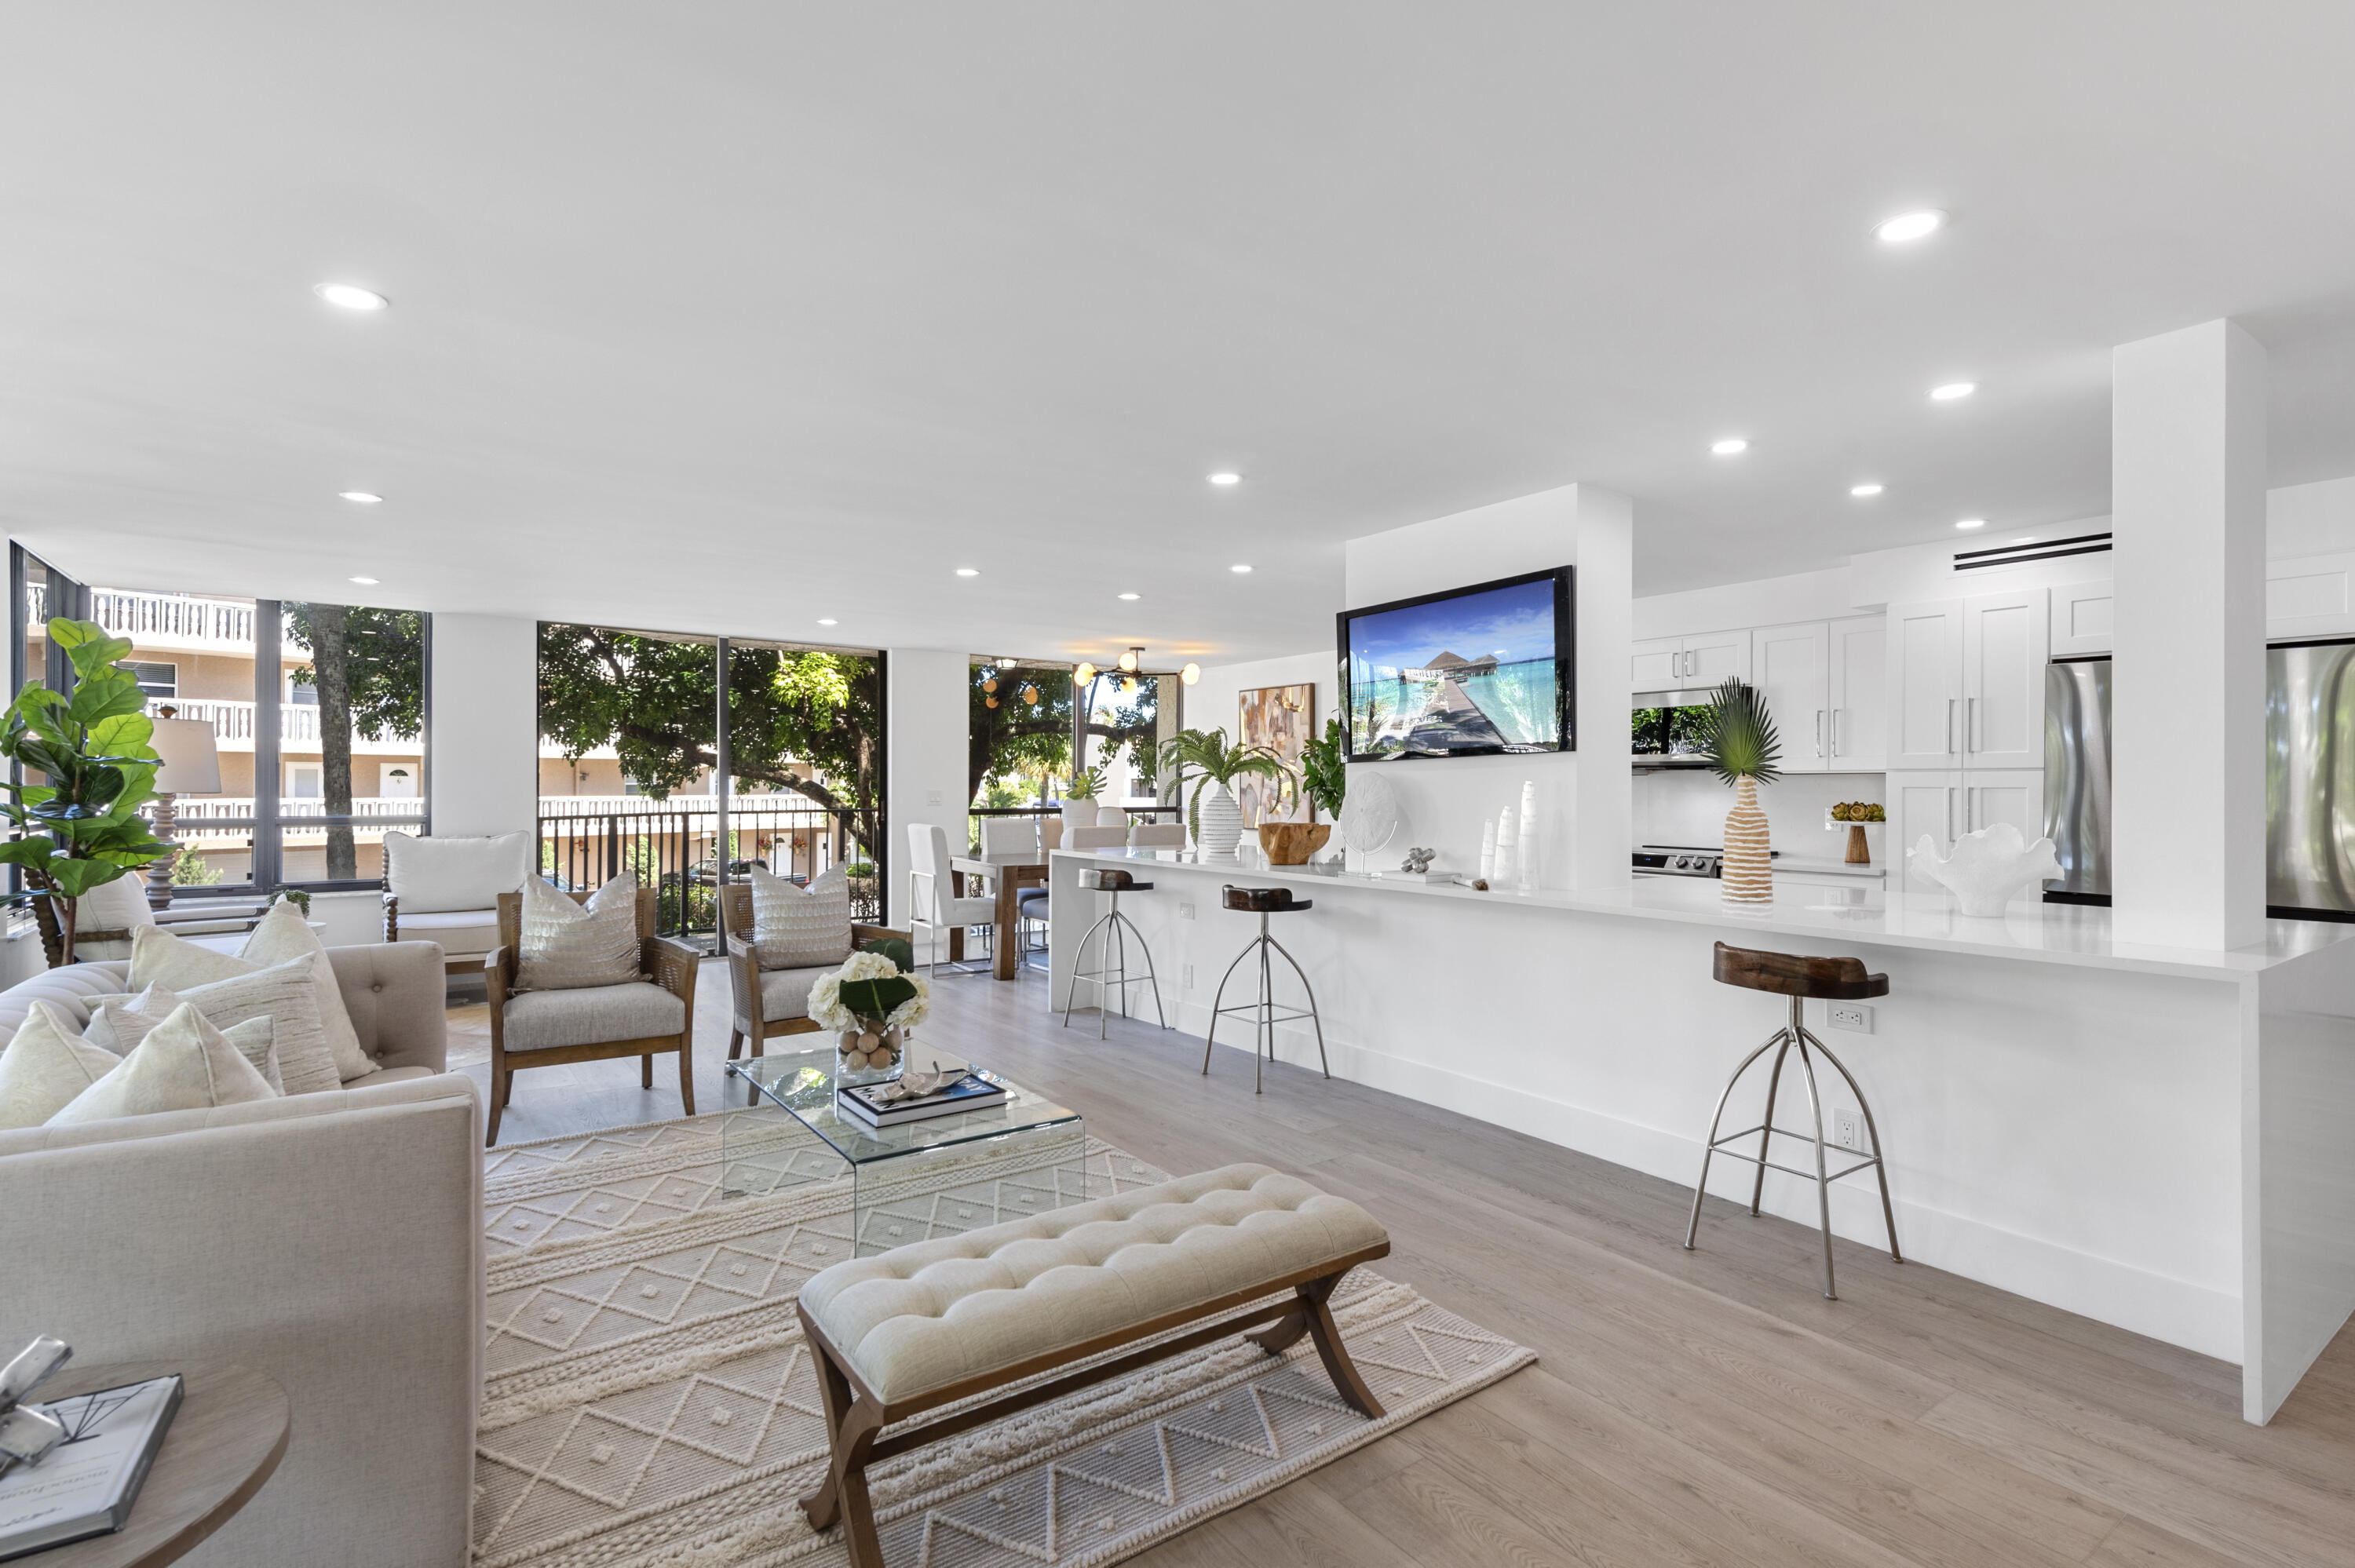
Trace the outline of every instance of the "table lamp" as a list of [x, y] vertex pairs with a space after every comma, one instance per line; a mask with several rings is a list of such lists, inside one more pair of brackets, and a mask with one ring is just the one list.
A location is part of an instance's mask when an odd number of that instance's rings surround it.
[[148, 864], [146, 895], [152, 910], [166, 909], [172, 900], [172, 873], [179, 847], [175, 839], [176, 795], [217, 794], [221, 789], [215, 729], [211, 721], [177, 718], [176, 705], [159, 707], [150, 743], [160, 760], [155, 778], [156, 800], [153, 824], [156, 838], [167, 846], [165, 852]]

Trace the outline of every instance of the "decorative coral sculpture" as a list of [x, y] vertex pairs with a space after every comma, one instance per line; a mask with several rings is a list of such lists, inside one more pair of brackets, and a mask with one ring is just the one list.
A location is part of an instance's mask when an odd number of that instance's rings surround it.
[[2052, 842], [2049, 837], [2028, 842], [2016, 826], [2000, 822], [1957, 838], [1951, 854], [1941, 859], [1933, 837], [1925, 833], [1907, 856], [1912, 869], [1945, 886], [1956, 896], [1962, 914], [1967, 916], [2000, 916], [2010, 900], [2025, 887], [2062, 875]]

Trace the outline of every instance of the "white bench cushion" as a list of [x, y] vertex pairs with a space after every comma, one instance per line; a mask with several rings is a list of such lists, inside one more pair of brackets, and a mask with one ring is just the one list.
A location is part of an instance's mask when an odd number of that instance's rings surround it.
[[504, 1008], [502, 1044], [506, 1052], [608, 1043], [678, 1033], [685, 1026], [685, 1007], [681, 999], [659, 986], [643, 980], [608, 986], [524, 992], [508, 996]]
[[397, 912], [397, 928], [402, 940], [432, 941], [442, 947], [446, 959], [485, 956], [500, 945], [496, 909], [436, 912], [413, 914], [404, 908]]
[[865, 1383], [886, 1404], [900, 1404], [963, 1380], [997, 1371], [1387, 1244], [1384, 1229], [1359, 1206], [1259, 1164], [1238, 1164], [1100, 1201], [832, 1266], [804, 1285], [800, 1305]]

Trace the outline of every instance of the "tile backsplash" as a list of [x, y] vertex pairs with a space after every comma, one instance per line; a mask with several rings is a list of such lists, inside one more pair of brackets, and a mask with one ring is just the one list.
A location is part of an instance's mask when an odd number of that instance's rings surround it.
[[[1823, 825], [1826, 810], [1836, 803], [1858, 800], [1885, 803], [1883, 774], [1793, 774], [1759, 789], [1759, 801], [1768, 819], [1772, 848], [1785, 854], [1819, 859], [1838, 859], [1845, 851], [1845, 829], [1828, 832]], [[1633, 819], [1637, 843], [1721, 846], [1724, 819], [1733, 801], [1733, 791], [1710, 772], [1695, 769], [1670, 769], [1637, 775], [1634, 780]]]

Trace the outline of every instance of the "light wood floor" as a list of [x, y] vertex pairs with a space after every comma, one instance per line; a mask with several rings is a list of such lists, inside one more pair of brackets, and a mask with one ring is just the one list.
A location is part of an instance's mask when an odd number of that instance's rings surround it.
[[[1136, 1559], [1153, 1568], [1454, 1568], [1567, 1564], [1987, 1565], [2355, 1564], [2355, 1336], [2343, 1335], [2269, 1428], [2240, 1422], [2237, 1369], [1859, 1246], [1838, 1245], [1840, 1302], [1817, 1293], [1813, 1232], [1712, 1201], [1698, 1254], [1679, 1248], [1689, 1191], [1545, 1143], [1359, 1086], [1279, 1066], [1254, 1099], [1248, 1057], [1223, 1050], [1204, 1079], [1199, 1040], [1115, 1020], [1108, 1042], [1046, 1013], [1042, 977], [1006, 983], [942, 974], [929, 1036], [1083, 1111], [1092, 1132], [1176, 1172], [1260, 1159], [1361, 1202], [1389, 1227], [1396, 1250], [1380, 1271], [1540, 1351], [1539, 1365]], [[640, 1090], [634, 1061], [519, 1073], [501, 1141], [677, 1116], [676, 1064], [658, 1058], [655, 1090]], [[727, 1030], [724, 975], [708, 964], [698, 998], [698, 1109], [716, 1109]], [[487, 1023], [481, 1005], [452, 1009], [453, 1064], [487, 1079]]]

